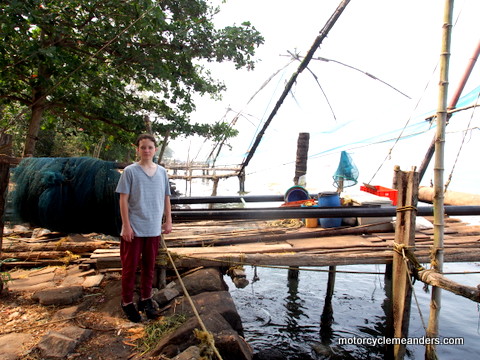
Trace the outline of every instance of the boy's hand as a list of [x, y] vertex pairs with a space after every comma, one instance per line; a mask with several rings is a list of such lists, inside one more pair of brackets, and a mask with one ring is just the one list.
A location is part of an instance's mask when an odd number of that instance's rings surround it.
[[168, 221], [162, 224], [162, 232], [163, 234], [167, 234], [171, 233], [172, 229], [172, 222]]
[[132, 241], [134, 237], [134, 233], [132, 228], [130, 227], [122, 227], [122, 229], [121, 236], [124, 241], [130, 242]]

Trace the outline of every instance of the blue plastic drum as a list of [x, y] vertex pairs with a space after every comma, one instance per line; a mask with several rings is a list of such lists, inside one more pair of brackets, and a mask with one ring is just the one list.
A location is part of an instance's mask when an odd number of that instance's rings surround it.
[[[341, 207], [340, 197], [337, 192], [324, 192], [318, 194], [318, 207]], [[321, 227], [326, 228], [330, 228], [337, 227], [341, 226], [342, 218], [320, 218], [319, 221]]]
[[304, 187], [297, 185], [288, 189], [284, 196], [285, 202], [292, 202], [306, 200], [310, 199], [309, 193], [308, 192]]

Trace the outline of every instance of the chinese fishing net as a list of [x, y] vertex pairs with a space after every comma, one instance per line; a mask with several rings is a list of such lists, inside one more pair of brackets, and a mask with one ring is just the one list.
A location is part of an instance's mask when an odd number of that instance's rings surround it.
[[351, 157], [346, 151], [342, 151], [339, 164], [337, 169], [333, 177], [334, 181], [334, 185], [338, 188], [344, 188], [356, 185], [359, 174], [357, 167], [355, 166]]
[[46, 228], [52, 231], [86, 233], [94, 232], [117, 236], [121, 228], [121, 221], [118, 200], [118, 195], [115, 191], [120, 175], [113, 162], [108, 162], [93, 158], [85, 157], [74, 158], [26, 158], [13, 170], [12, 179], [14, 187], [11, 197], [13, 208], [13, 221], [27, 222], [34, 226]]

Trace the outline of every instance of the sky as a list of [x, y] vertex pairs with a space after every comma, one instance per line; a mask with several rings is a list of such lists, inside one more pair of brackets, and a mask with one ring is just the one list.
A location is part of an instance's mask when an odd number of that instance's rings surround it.
[[[393, 165], [400, 165], [403, 170], [410, 170], [412, 166], [419, 166], [434, 134], [424, 117], [435, 112], [438, 105], [439, 65], [445, 1], [435, 0], [352, 0], [313, 56], [334, 60], [328, 62], [316, 60], [310, 61], [309, 68], [300, 74], [291, 92], [272, 121], [247, 170], [247, 175], [262, 174], [264, 179], [273, 173], [293, 173], [298, 132], [310, 132], [309, 169], [316, 176], [330, 179], [337, 166], [341, 150], [347, 150], [360, 171], [359, 182], [391, 184]], [[236, 70], [230, 63], [210, 65], [213, 75], [225, 82], [227, 89], [221, 102], [199, 97], [192, 120], [198, 122], [231, 121], [236, 114], [241, 113], [236, 126], [240, 133], [221, 154], [216, 163], [229, 165], [241, 163], [253, 140], [279, 98], [286, 83], [300, 63], [294, 62], [285, 67], [291, 60], [288, 51], [305, 55], [326, 23], [340, 3], [340, 0], [302, 0], [294, 2], [281, 0], [229, 0], [225, 3], [215, 0], [222, 10], [215, 21], [219, 27], [249, 21], [265, 36], [265, 44], [257, 50], [258, 63], [254, 71]], [[478, 20], [480, 5], [479, 0], [456, 0], [454, 10], [449, 75], [449, 100], [455, 90], [480, 39]], [[453, 133], [447, 137], [446, 178], [455, 161], [465, 128], [479, 126], [479, 114], [471, 111], [454, 116], [446, 130]], [[171, 145], [177, 158], [204, 160], [212, 145], [194, 138], [176, 140]], [[478, 129], [469, 133], [460, 153], [478, 152]], [[374, 146], [368, 144], [398, 137], [404, 127], [404, 133], [426, 132], [397, 143], [393, 141]], [[475, 89], [480, 83], [480, 72], [477, 66], [472, 73], [463, 94]], [[473, 167], [466, 161], [462, 166], [457, 163], [455, 171], [467, 171]], [[475, 191], [476, 179], [471, 179], [471, 191]], [[264, 83], [276, 72], [284, 68], [263, 87]], [[364, 74], [368, 73], [390, 85], [369, 77]], [[427, 174], [424, 181], [431, 181], [433, 175]], [[250, 101], [251, 97], [261, 88], [257, 95]]]

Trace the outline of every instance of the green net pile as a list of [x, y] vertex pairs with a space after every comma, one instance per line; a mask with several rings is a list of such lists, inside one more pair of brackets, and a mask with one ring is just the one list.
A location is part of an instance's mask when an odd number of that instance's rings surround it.
[[356, 185], [359, 174], [358, 170], [349, 154], [345, 151], [342, 150], [339, 164], [337, 169], [333, 177], [335, 186], [344, 188]]
[[11, 200], [13, 208], [13, 222], [27, 222], [34, 226], [42, 227], [54, 231], [74, 233], [89, 233], [94, 232], [118, 236], [121, 226], [118, 196], [115, 191], [120, 175], [114, 163], [87, 157], [78, 157], [74, 158], [26, 158], [13, 170], [12, 179], [15, 188], [11, 195]]

